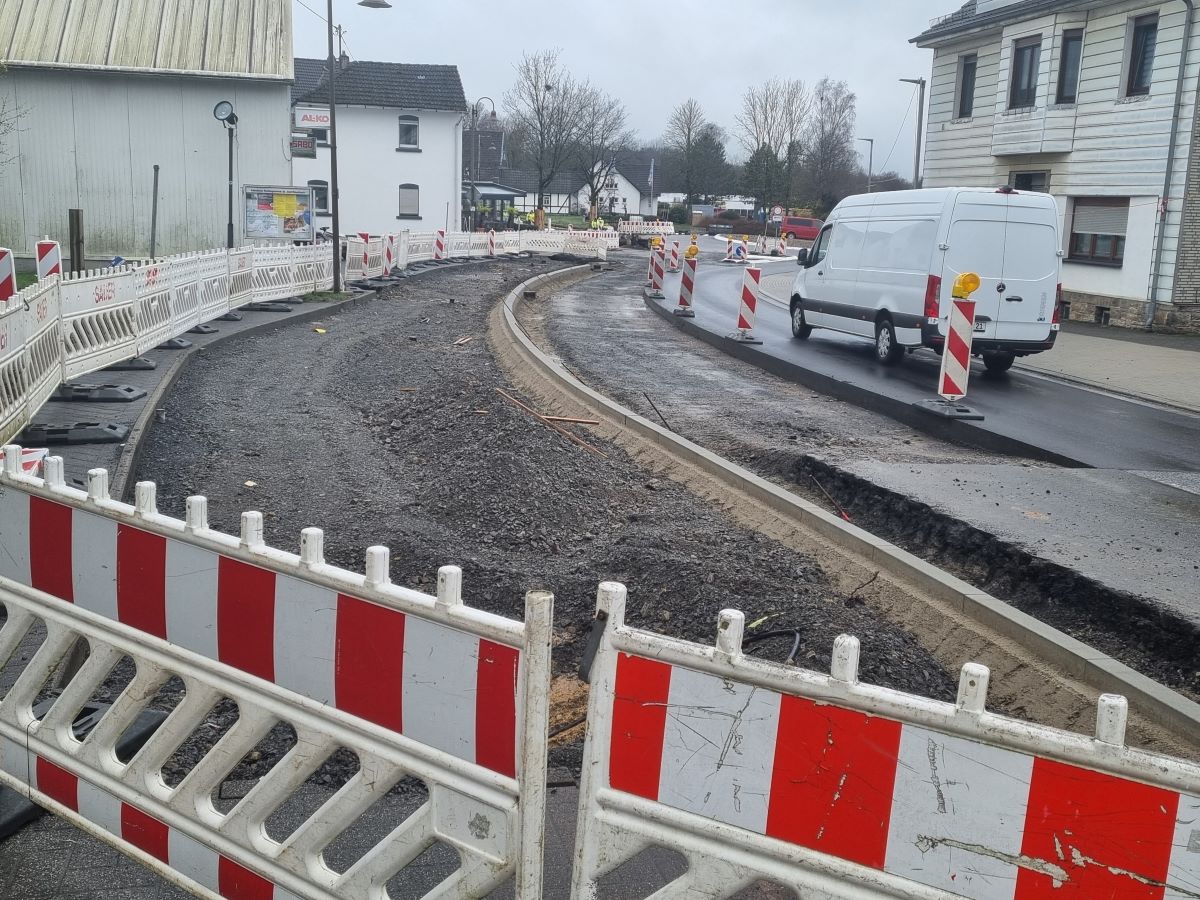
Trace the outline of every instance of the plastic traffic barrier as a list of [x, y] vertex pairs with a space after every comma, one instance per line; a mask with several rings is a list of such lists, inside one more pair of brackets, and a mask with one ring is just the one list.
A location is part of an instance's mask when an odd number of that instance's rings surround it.
[[662, 890], [662, 896], [728, 898], [762, 878], [823, 897], [960, 897], [1013, 900], [1040, 897], [1190, 897], [1200, 874], [1196, 824], [1200, 811], [1200, 765], [1125, 747], [1127, 707], [1124, 697], [1100, 697], [1094, 738], [1001, 717], [986, 710], [989, 669], [978, 664], [964, 665], [955, 704], [863, 684], [858, 680], [859, 642], [848, 635], [836, 639], [829, 675], [772, 663], [743, 654], [743, 614], [728, 610], [718, 616], [715, 646], [704, 646], [654, 634], [625, 625], [626, 590], [608, 582], [598, 592], [597, 619], [604, 631], [593, 663], [572, 899], [594, 900], [600, 877], [651, 845], [676, 850], [688, 860], [688, 871]]

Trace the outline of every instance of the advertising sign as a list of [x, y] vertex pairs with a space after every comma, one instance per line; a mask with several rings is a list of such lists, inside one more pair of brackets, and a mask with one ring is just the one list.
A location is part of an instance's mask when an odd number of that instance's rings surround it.
[[316, 138], [306, 135], [292, 134], [290, 141], [291, 154], [293, 158], [316, 158]]
[[312, 190], [308, 187], [282, 186], [244, 186], [245, 215], [245, 239], [252, 240], [314, 241], [314, 230], [312, 216]]
[[294, 126], [297, 130], [328, 129], [330, 125], [330, 116], [328, 108], [304, 108], [298, 107], [293, 110], [294, 118]]

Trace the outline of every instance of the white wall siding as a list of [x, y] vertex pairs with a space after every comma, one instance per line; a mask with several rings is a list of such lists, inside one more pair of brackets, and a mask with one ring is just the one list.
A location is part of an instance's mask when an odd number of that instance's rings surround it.
[[[0, 169], [0, 195], [20, 202], [0, 204], [0, 244], [21, 252], [32, 252], [34, 241], [47, 234], [66, 243], [68, 208], [83, 208], [88, 256], [141, 256], [149, 251], [153, 164], [160, 165], [158, 252], [171, 253], [225, 245], [226, 226], [227, 147], [225, 130], [212, 117], [212, 107], [223, 98], [233, 102], [240, 119], [235, 150], [236, 183], [288, 183], [290, 170], [285, 143], [290, 128], [287, 84], [242, 80], [13, 69], [0, 79], [0, 87], [23, 112], [8, 151], [16, 157]], [[235, 224], [240, 235], [240, 206], [235, 195]]]
[[[1135, 299], [1147, 299], [1171, 127], [1185, 16], [1184, 4], [1132, 0], [1085, 12], [1075, 11], [1018, 22], [935, 48], [925, 169], [925, 186], [1006, 184], [1014, 171], [1050, 171], [1050, 191], [1060, 198], [1065, 236], [1071, 225], [1069, 197], [1130, 197], [1131, 207], [1123, 268], [1118, 269], [1068, 263], [1064, 267], [1064, 284], [1070, 290]], [[1200, 65], [1200, 15], [1193, 27], [1191, 52], [1187, 63], [1167, 216], [1162, 229], [1163, 265], [1158, 274], [1160, 302], [1170, 298]], [[1160, 18], [1150, 95], [1124, 98], [1129, 20], [1156, 11]], [[1008, 109], [1013, 42], [1038, 33], [1043, 38], [1035, 109], [1014, 111]], [[1055, 106], [1063, 30], [1084, 28], [1084, 43], [1077, 104], [1069, 107]], [[958, 58], [971, 51], [980, 55], [974, 117], [956, 122]]]
[[[340, 203], [340, 224], [344, 232], [365, 231], [375, 234], [405, 230], [429, 230], [460, 227], [462, 205], [461, 114], [457, 113], [364, 107], [337, 107]], [[329, 149], [321, 147], [317, 159], [294, 159], [293, 178], [296, 184], [329, 179]], [[416, 115], [419, 119], [420, 152], [397, 151], [399, 115]], [[398, 219], [400, 184], [419, 185], [419, 219]], [[331, 224], [330, 217], [317, 217], [318, 227]]]

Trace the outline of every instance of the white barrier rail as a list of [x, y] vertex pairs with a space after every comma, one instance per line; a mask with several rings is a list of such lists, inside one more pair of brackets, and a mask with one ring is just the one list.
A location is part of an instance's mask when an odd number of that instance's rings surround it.
[[676, 227], [674, 223], [667, 221], [632, 221], [624, 220], [617, 223], [617, 232], [619, 236], [638, 236], [671, 235], [676, 234]]
[[[208, 529], [205, 498], [189, 497], [185, 522], [157, 513], [154, 483], [138, 483], [135, 507], [110, 500], [104, 469], [89, 472], [87, 493], [65, 486], [61, 458], [46, 459], [44, 480], [22, 474], [20, 447], [7, 446], [0, 481], [0, 520], [6, 552], [0, 556], [0, 600], [7, 614], [0, 635], [0, 664], [11, 687], [0, 701], [0, 780], [185, 887], [208, 896], [379, 899], [387, 882], [438, 841], [457, 850], [461, 864], [428, 896], [478, 898], [514, 876], [517, 900], [541, 900], [541, 855], [545, 797], [552, 596], [529, 593], [523, 623], [464, 606], [458, 567], [440, 569], [436, 597], [389, 584], [387, 548], [368, 549], [365, 577], [324, 564], [320, 529], [304, 529], [298, 557], [263, 545], [261, 513], [244, 513], [238, 539]], [[403, 779], [419, 779], [429, 799], [343, 872], [329, 867], [323, 852]], [[309, 778], [340, 748], [356, 754], [358, 772], [286, 835], [270, 836], [266, 821], [301, 795]], [[181, 680], [183, 697], [132, 760], [120, 762], [115, 743], [171, 679]], [[227, 778], [253, 753], [283, 725], [296, 735], [290, 750], [267, 757], [251, 789], [229, 807], [213, 803]], [[209, 730], [210, 711], [229, 700], [236, 704], [237, 721], [181, 775], [164, 770], [180, 746]], [[80, 640], [87, 643], [87, 659], [45, 709], [33, 710], [44, 685]], [[81, 741], [72, 726], [81, 708], [104, 684], [117, 695], [113, 704]], [[134, 672], [113, 688], [120, 661], [131, 660]], [[29, 642], [45, 636], [29, 658]]]
[[593, 666], [572, 899], [595, 900], [600, 878], [649, 846], [669, 847], [687, 858], [689, 871], [653, 896], [727, 898], [761, 879], [788, 885], [807, 897], [959, 897], [1013, 900], [1043, 897], [1200, 897], [1200, 765], [1125, 747], [1126, 701], [1110, 694], [1100, 697], [1095, 738], [1025, 723], [986, 711], [989, 670], [975, 663], [963, 667], [957, 702], [952, 705], [858, 682], [859, 641], [845, 635], [835, 642], [831, 675], [777, 665], [743, 654], [743, 614], [726, 610], [719, 618], [715, 648], [667, 638], [624, 625], [625, 588], [609, 582], [598, 593], [598, 616], [605, 628]]

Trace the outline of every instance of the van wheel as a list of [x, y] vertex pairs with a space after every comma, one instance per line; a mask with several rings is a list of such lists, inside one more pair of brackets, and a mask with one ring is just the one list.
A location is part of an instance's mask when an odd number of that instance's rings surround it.
[[1011, 352], [995, 351], [991, 351], [982, 353], [982, 358], [987, 372], [998, 374], [1008, 371], [1013, 365], [1015, 361], [1015, 354]]
[[898, 343], [891, 318], [883, 317], [876, 323], [875, 336], [875, 351], [877, 360], [882, 364], [887, 366], [894, 365], [902, 359], [906, 349]]
[[800, 302], [793, 302], [791, 310], [791, 326], [793, 337], [800, 340], [805, 340], [809, 338], [813, 330], [813, 326], [807, 324], [805, 319], [803, 307]]

